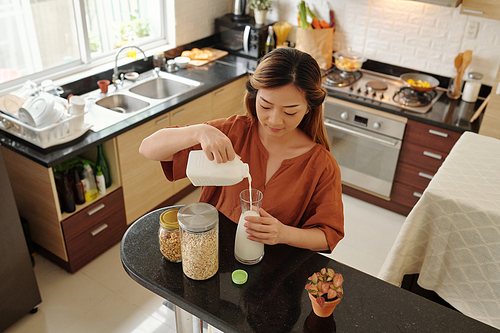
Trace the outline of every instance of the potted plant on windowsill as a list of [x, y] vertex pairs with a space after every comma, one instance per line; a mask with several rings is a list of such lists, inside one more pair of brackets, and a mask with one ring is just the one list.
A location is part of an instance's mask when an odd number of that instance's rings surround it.
[[254, 10], [254, 16], [256, 24], [264, 24], [266, 19], [267, 11], [271, 9], [272, 2], [269, 0], [249, 0], [248, 4], [249, 8]]
[[320, 317], [326, 317], [330, 316], [335, 308], [341, 300], [343, 296], [343, 276], [339, 273], [335, 273], [333, 269], [329, 268], [322, 268], [320, 271], [315, 273], [308, 278], [308, 282], [305, 287], [311, 300], [314, 313]]

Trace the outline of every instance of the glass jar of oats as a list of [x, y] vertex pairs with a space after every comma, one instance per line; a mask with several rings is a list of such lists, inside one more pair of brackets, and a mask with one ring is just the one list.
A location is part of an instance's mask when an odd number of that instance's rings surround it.
[[181, 262], [181, 245], [179, 225], [177, 219], [178, 209], [169, 209], [160, 214], [160, 226], [158, 235], [159, 237], [160, 250], [164, 257], [171, 262]]
[[205, 203], [191, 203], [181, 208], [178, 213], [178, 221], [181, 232], [181, 246], [182, 266], [184, 274], [188, 277], [195, 280], [205, 280], [215, 275], [218, 270], [219, 264], [218, 256], [219, 241], [218, 212], [216, 208], [209, 204]]

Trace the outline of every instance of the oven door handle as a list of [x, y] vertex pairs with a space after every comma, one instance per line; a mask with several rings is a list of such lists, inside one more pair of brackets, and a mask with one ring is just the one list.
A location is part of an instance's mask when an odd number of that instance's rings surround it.
[[397, 142], [390, 141], [378, 138], [364, 133], [353, 130], [340, 126], [333, 124], [327, 120], [324, 122], [325, 126], [350, 134], [360, 137], [364, 138], [380, 143], [391, 146], [396, 146]]
[[244, 53], [247, 54], [249, 53], [249, 45], [250, 39], [251, 27], [248, 25], [246, 25], [244, 29], [243, 38], [243, 45]]

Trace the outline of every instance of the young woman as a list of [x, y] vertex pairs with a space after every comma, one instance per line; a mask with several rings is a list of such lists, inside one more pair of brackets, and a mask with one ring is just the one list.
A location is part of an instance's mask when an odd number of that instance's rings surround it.
[[[245, 225], [251, 240], [271, 245], [281, 243], [317, 251], [331, 251], [344, 236], [340, 170], [329, 150], [329, 145], [323, 124], [322, 105], [327, 93], [321, 86], [321, 72], [317, 63], [309, 54], [290, 48], [279, 48], [266, 55], [261, 61], [253, 75], [249, 77], [245, 99], [247, 111], [245, 115], [210, 121], [204, 124], [181, 127], [164, 128], [144, 139], [140, 147], [140, 153], [149, 159], [161, 161], [165, 175], [171, 181], [186, 177], [185, 173], [189, 151], [201, 148], [210, 159], [222, 164], [238, 157], [249, 165], [253, 188], [259, 189], [264, 195], [259, 217], [247, 217]], [[249, 186], [243, 181], [236, 185], [221, 187], [202, 187], [200, 201], [211, 204], [237, 224], [241, 211], [238, 194]]]

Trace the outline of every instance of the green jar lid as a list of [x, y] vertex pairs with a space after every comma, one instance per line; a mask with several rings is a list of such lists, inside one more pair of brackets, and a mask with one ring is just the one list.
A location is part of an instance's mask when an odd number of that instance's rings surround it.
[[232, 272], [232, 281], [236, 284], [243, 284], [247, 282], [248, 275], [246, 271], [239, 269]]
[[169, 209], [165, 211], [160, 215], [160, 224], [163, 228], [172, 230], [173, 229], [178, 229], [179, 225], [177, 217], [179, 209]]

